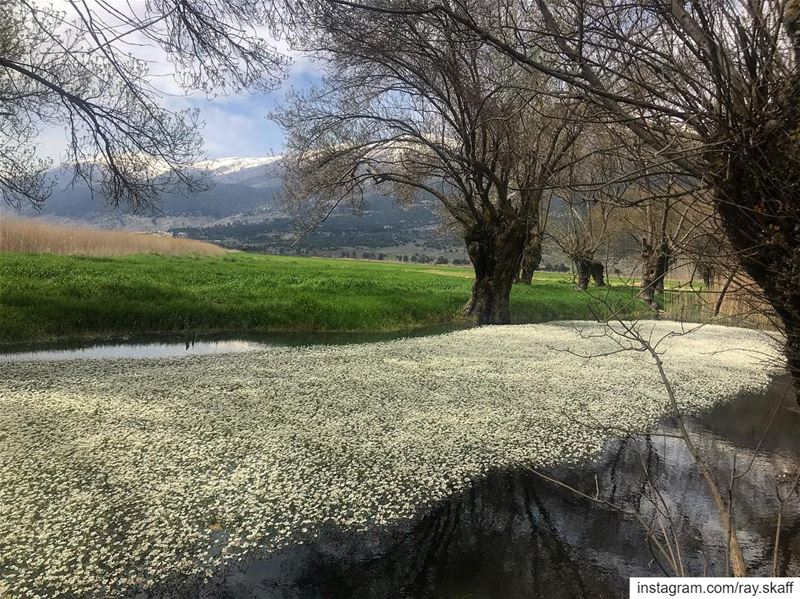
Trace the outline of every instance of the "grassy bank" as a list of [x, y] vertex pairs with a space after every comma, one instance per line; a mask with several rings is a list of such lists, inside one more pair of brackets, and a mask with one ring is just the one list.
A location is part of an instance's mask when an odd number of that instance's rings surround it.
[[[83, 257], [36, 254], [4, 253], [0, 255], [0, 343], [16, 343], [70, 337], [97, 337], [157, 332], [233, 330], [242, 331], [386, 331], [460, 322], [459, 313], [469, 294], [473, 275], [468, 268], [309, 258], [296, 258], [231, 253], [220, 256], [157, 256]], [[516, 322], [541, 322], [556, 319], [591, 319], [590, 297], [574, 290], [571, 279], [564, 274], [537, 273], [532, 287], [515, 286], [512, 297], [512, 311]], [[632, 301], [633, 290], [612, 286], [606, 295], [614, 305], [641, 308], [640, 302]]]

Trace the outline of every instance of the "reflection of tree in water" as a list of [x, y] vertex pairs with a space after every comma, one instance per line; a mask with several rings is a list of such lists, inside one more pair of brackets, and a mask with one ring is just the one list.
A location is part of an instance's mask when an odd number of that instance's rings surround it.
[[[450, 504], [424, 518], [411, 534], [411, 545], [395, 547], [394, 555], [410, 554], [414, 566], [404, 576], [397, 588], [407, 597], [495, 596], [512, 597], [542, 596], [553, 597], [591, 597], [591, 587], [602, 588], [594, 568], [583, 562], [562, 538], [559, 524], [550, 514], [546, 498], [541, 495], [541, 481], [526, 473], [494, 473], [483, 483], [472, 488]], [[419, 549], [419, 556], [412, 556]]]
[[[162, 593], [163, 597], [292, 598], [449, 598], [480, 597], [572, 599], [625, 597], [629, 576], [664, 575], [640, 525], [629, 517], [528, 472], [494, 472], [410, 525], [364, 533], [349, 533], [330, 527], [315, 540], [264, 559], [253, 558], [241, 571], [222, 574], [211, 583], [193, 585], [183, 580]], [[603, 457], [590, 467], [548, 472], [550, 476], [592, 497], [597, 496], [653, 522], [655, 497], [668, 505], [689, 575], [716, 574], [725, 566], [725, 549], [711, 503], [698, 479], [697, 471], [679, 440], [662, 436], [632, 437], [610, 444]], [[737, 516], [749, 534], [745, 548], [754, 575], [771, 575], [776, 503], [768, 496], [775, 479], [769, 464], [780, 463], [779, 452], [793, 457], [799, 454], [794, 422], [776, 424], [774, 444], [758, 459], [764, 459], [738, 487]], [[740, 431], [753, 401], [746, 398], [705, 417], [721, 435], [707, 434], [702, 441], [704, 454], [716, 470], [724, 474], [735, 449], [740, 461], [748, 461], [751, 434]], [[787, 509], [779, 545], [778, 575], [789, 576], [800, 574], [800, 521], [796, 502]]]
[[561, 540], [558, 529], [530, 477], [526, 477], [521, 481], [525, 508], [530, 524], [532, 535], [531, 544], [535, 559], [531, 561], [531, 571], [534, 591], [537, 596], [548, 592], [555, 586], [560, 587], [563, 596], [588, 597], [593, 584], [584, 580], [584, 565], [578, 562]]

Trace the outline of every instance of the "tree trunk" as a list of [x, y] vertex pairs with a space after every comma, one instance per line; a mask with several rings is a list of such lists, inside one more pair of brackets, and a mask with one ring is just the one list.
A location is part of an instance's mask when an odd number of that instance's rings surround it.
[[541, 235], [532, 232], [529, 236], [522, 254], [520, 270], [518, 275], [517, 282], [529, 285], [532, 283], [532, 278], [534, 273], [538, 268], [542, 259], [542, 242]]
[[576, 288], [585, 292], [588, 288], [590, 280], [593, 279], [597, 287], [601, 287], [605, 286], [604, 275], [604, 268], [603, 264], [592, 257], [583, 255], [585, 256], [572, 257], [575, 265], [577, 276]]
[[656, 246], [649, 244], [646, 239], [642, 239], [642, 276], [640, 297], [654, 309], [658, 309], [657, 300], [657, 294], [664, 292], [664, 281], [672, 259], [669, 245], [664, 241]]
[[[793, 379], [797, 403], [800, 404], [800, 249], [800, 214], [793, 218], [774, 218], [772, 226], [766, 225], [755, 235], [747, 235], [755, 226], [752, 221], [767, 221], [763, 212], [755, 219], [750, 212], [735, 207], [721, 206], [717, 209], [723, 216], [722, 220], [734, 248], [739, 254], [739, 262], [748, 274], [762, 289], [764, 296], [780, 319], [785, 337], [785, 351], [789, 372]], [[794, 199], [796, 210], [800, 213], [800, 194]], [[791, 201], [787, 198], [780, 203]]]
[[576, 286], [577, 290], [586, 291], [588, 288], [591, 276], [591, 261], [585, 258], [576, 258], [574, 261], [577, 277]]
[[700, 264], [698, 268], [700, 272], [705, 290], [710, 290], [714, 282], [715, 277], [714, 268], [711, 264], [705, 262]]
[[798, 80], [779, 120], [780, 125], [763, 132], [746, 146], [732, 146], [727, 152], [717, 187], [716, 207], [727, 237], [736, 253], [739, 262], [746, 272], [762, 289], [765, 297], [781, 320], [785, 337], [785, 349], [789, 370], [794, 382], [796, 398], [800, 404], [800, 157], [800, 105], [797, 101], [800, 89]]
[[604, 266], [601, 262], [597, 261], [593, 261], [591, 264], [591, 275], [595, 283], [596, 287], [605, 287], [604, 274]]
[[792, 320], [784, 319], [784, 328], [786, 332], [786, 347], [785, 351], [788, 365], [788, 369], [793, 381], [796, 401], [800, 406], [800, 321], [793, 319]]
[[500, 224], [494, 227], [476, 226], [465, 234], [467, 251], [475, 271], [475, 278], [471, 296], [464, 309], [464, 315], [472, 317], [478, 325], [497, 324], [507, 324], [511, 323], [510, 294], [525, 244], [525, 230], [521, 223], [512, 222], [507, 224]]

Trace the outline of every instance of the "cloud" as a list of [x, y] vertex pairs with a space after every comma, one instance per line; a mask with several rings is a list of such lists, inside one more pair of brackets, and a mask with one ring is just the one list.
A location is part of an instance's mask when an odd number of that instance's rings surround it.
[[263, 105], [256, 97], [249, 101], [227, 102], [219, 99], [204, 102], [199, 108], [201, 119], [206, 122], [203, 130], [206, 152], [210, 158], [229, 156], [247, 157], [252, 156], [261, 156], [281, 152], [284, 144], [283, 132], [275, 125], [267, 120]]
[[300, 57], [294, 63], [287, 78], [280, 87], [268, 94], [244, 92], [239, 94], [209, 98], [197, 95], [165, 96], [165, 106], [174, 110], [193, 108], [199, 110], [199, 119], [205, 123], [202, 132], [208, 156], [214, 158], [229, 156], [261, 156], [283, 152], [286, 137], [280, 127], [267, 118], [268, 113], [277, 107], [289, 89], [305, 89], [319, 82], [321, 78], [321, 71], [313, 61], [306, 57]]

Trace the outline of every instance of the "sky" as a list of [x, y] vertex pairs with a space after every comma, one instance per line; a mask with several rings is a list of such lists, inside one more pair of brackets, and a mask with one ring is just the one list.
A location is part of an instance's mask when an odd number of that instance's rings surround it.
[[210, 99], [203, 96], [197, 97], [172, 98], [169, 103], [173, 107], [178, 108], [182, 107], [197, 108], [200, 112], [200, 120], [204, 122], [203, 135], [206, 145], [205, 149], [210, 159], [230, 156], [251, 157], [278, 154], [282, 153], [284, 144], [284, 135], [280, 127], [267, 118], [267, 114], [278, 105], [290, 89], [306, 89], [319, 81], [320, 75], [311, 62], [296, 58], [289, 75], [280, 87], [268, 94], [247, 92], [231, 97], [218, 97]]
[[[235, 157], [255, 157], [282, 154], [285, 140], [282, 130], [267, 118], [267, 114], [274, 109], [291, 89], [306, 89], [320, 81], [321, 71], [307, 57], [287, 51], [284, 44], [274, 44], [293, 59], [287, 77], [280, 86], [269, 94], [245, 92], [234, 95], [209, 98], [203, 93], [186, 94], [174, 81], [169, 73], [172, 68], [165, 54], [159, 49], [149, 45], [136, 47], [136, 56], [146, 61], [152, 73], [152, 81], [155, 87], [163, 92], [163, 104], [171, 109], [195, 108], [199, 110], [199, 120], [204, 123], [202, 134], [205, 141], [204, 151], [208, 158]], [[40, 155], [52, 158], [58, 163], [63, 158], [66, 139], [64, 128], [54, 127], [41, 132], [38, 150]], [[138, 10], [143, 0], [106, 0], [109, 4], [127, 11]], [[66, 0], [39, 0], [39, 4], [50, 4], [68, 13], [71, 9]], [[88, 0], [87, 4], [94, 5], [93, 0]]]

